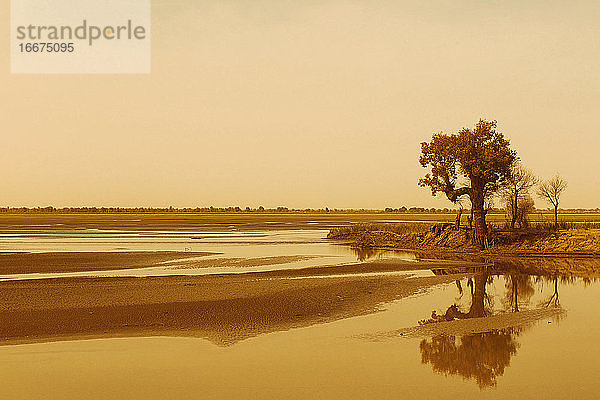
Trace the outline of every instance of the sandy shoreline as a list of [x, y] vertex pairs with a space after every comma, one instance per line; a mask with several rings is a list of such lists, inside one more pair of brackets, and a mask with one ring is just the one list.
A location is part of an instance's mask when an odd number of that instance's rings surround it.
[[193, 257], [199, 257], [213, 255], [217, 253], [201, 252], [155, 251], [146, 251], [110, 252], [104, 251], [102, 252], [56, 252], [34, 253], [23, 252], [7, 253], [0, 253], [0, 275], [15, 274], [42, 273], [67, 272], [95, 271], [152, 267], [162, 263]]
[[414, 278], [398, 275], [371, 277], [349, 275], [345, 278], [279, 279], [285, 271], [194, 277], [180, 276], [137, 278], [74, 278], [0, 283], [2, 301], [0, 307], [0, 344], [10, 344], [95, 337], [166, 335], [204, 337], [216, 344], [226, 346], [259, 334], [306, 326], [376, 312], [381, 304], [415, 294], [433, 285], [452, 282], [454, 276], [441, 276]]
[[551, 308], [543, 308], [514, 312], [500, 314], [477, 318], [446, 321], [408, 327], [386, 332], [379, 332], [374, 334], [358, 335], [357, 338], [376, 341], [387, 340], [394, 338], [414, 338], [431, 337], [441, 335], [458, 336], [489, 332], [487, 331], [524, 327], [542, 320], [551, 323], [566, 315], [566, 311], [561, 308], [553, 307]]
[[[478, 263], [461, 261], [415, 260], [394, 258], [372, 260], [341, 265], [310, 267], [259, 272], [195, 276], [114, 277], [62, 278], [0, 282], [0, 345], [89, 338], [145, 336], [188, 336], [205, 338], [220, 346], [226, 346], [260, 334], [319, 324], [379, 311], [382, 304], [423, 292], [436, 285], [453, 282], [481, 267]], [[59, 267], [74, 270], [81, 268], [81, 260], [100, 260], [95, 266], [112, 266], [115, 261], [129, 260], [121, 268], [142, 263], [157, 262], [207, 254], [183, 252], [130, 252], [126, 253], [69, 253], [66, 259], [62, 253], [13, 253], [12, 260], [29, 260], [30, 264], [6, 263], [14, 271], [41, 266], [44, 260], [63, 260], [44, 266], [48, 272]], [[307, 256], [278, 256], [235, 260], [243, 265], [299, 260]], [[437, 270], [437, 276], [415, 277], [402, 272], [416, 270]], [[200, 259], [203, 266], [231, 261], [231, 259]], [[474, 321], [456, 321], [455, 325], [468, 328]], [[502, 320], [483, 327], [493, 327], [507, 322]], [[376, 277], [365, 274], [384, 273]], [[415, 334], [407, 331], [408, 336]]]
[[176, 270], [177, 269], [210, 268], [216, 268], [227, 267], [236, 268], [255, 267], [276, 265], [309, 260], [322, 257], [317, 255], [287, 255], [285, 256], [249, 257], [218, 258], [214, 259], [206, 259], [184, 260], [174, 262]]

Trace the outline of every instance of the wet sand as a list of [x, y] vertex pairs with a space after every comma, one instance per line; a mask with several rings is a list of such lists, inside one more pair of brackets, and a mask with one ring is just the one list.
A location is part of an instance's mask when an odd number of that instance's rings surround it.
[[[405, 275], [363, 276], [349, 275], [342, 278], [319, 278], [310, 276], [313, 269], [281, 271], [232, 275], [151, 277], [141, 278], [75, 278], [0, 282], [0, 339], [2, 344], [25, 343], [98, 337], [167, 335], [203, 337], [221, 346], [227, 346], [244, 339], [265, 333], [312, 325], [380, 311], [381, 304], [418, 293], [434, 285], [451, 282], [457, 278], [450, 276], [416, 277], [410, 278]], [[346, 266], [346, 273], [356, 267]], [[296, 279], [303, 276], [307, 279]]]
[[505, 313], [478, 318], [466, 319], [438, 322], [404, 328], [396, 330], [371, 334], [356, 336], [362, 339], [373, 340], [385, 340], [393, 338], [412, 338], [431, 337], [441, 335], [459, 336], [471, 334], [483, 333], [496, 330], [502, 330], [512, 328], [517, 328], [529, 325], [539, 321], [547, 323], [552, 323], [567, 315], [565, 309], [553, 307], [551, 308], [542, 308], [515, 312]]
[[175, 262], [175, 269], [209, 268], [230, 267], [235, 268], [268, 266], [272, 265], [283, 264], [314, 259], [321, 257], [316, 255], [312, 256], [308, 255], [292, 255], [288, 256], [251, 257], [222, 258], [201, 260], [184, 260]]
[[149, 251], [138, 251], [136, 252], [58, 252], [36, 253], [19, 252], [15, 253], [0, 253], [0, 275], [11, 274], [44, 273], [67, 272], [94, 271], [140, 268], [156, 266], [162, 263], [193, 257], [201, 257], [216, 254], [208, 252]]

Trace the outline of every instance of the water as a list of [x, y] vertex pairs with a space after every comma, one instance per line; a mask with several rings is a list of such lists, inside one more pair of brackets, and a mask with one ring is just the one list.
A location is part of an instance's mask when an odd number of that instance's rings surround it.
[[[492, 399], [521, 398], [597, 398], [598, 348], [600, 285], [596, 280], [520, 273], [499, 265], [495, 267], [468, 269], [454, 281], [424, 288], [414, 295], [382, 304], [379, 312], [255, 336], [227, 346], [217, 346], [202, 338], [178, 337], [109, 337], [0, 346], [0, 398], [23, 399], [106, 399], [127, 397], [132, 399], [187, 398], [320, 398], [333, 399], [366, 398], [396, 399], [463, 398]], [[2, 238], [0, 250], [60, 251], [163, 250], [213, 251], [221, 253], [218, 257], [263, 257], [287, 255], [317, 255], [314, 259], [286, 264], [250, 267], [246, 272], [336, 264], [394, 257], [416, 261], [413, 254], [388, 252], [355, 252], [344, 246], [332, 245], [324, 239], [326, 231], [316, 229], [299, 231], [211, 232], [139, 232], [79, 232], [64, 237], [20, 235]], [[167, 267], [160, 270], [134, 271], [134, 276], [175, 273]], [[417, 261], [415, 270], [401, 272], [414, 276], [434, 276], [432, 270], [419, 270]], [[459, 316], [452, 322], [435, 322], [443, 315]], [[355, 279], [343, 274], [333, 274], [330, 279]], [[490, 328], [480, 321], [496, 320]], [[513, 316], [526, 316], [514, 323]], [[94, 272], [110, 276], [110, 271]]]
[[[56, 398], [161, 398], [172, 396], [179, 398], [236, 398], [256, 396], [262, 398], [432, 398], [523, 398], [596, 398], [597, 362], [600, 352], [595, 344], [600, 319], [594, 311], [600, 290], [596, 282], [585, 286], [579, 281], [558, 283], [561, 304], [568, 312], [559, 320], [540, 320], [516, 330], [454, 337], [405, 339], [400, 337], [377, 340], [359, 338], [356, 334], [385, 331], [415, 324], [418, 319], [428, 316], [431, 309], [443, 309], [459, 296], [456, 285], [445, 285], [425, 294], [394, 303], [381, 313], [338, 321], [333, 323], [260, 336], [226, 348], [220, 348], [200, 339], [180, 338], [124, 338], [6, 346], [0, 349], [4, 392], [7, 398], [48, 398], [49, 392]], [[533, 284], [532, 298], [522, 301], [524, 307], [548, 298], [554, 290], [552, 281]], [[492, 286], [494, 304], [502, 308], [506, 293], [495, 291], [507, 283], [503, 277], [496, 277]], [[428, 347], [431, 361], [423, 362], [424, 347]]]
[[[260, 265], [245, 267], [181, 268], [181, 263], [171, 262], [156, 267], [58, 273], [40, 273], [0, 275], [0, 281], [15, 280], [75, 277], [129, 277], [183, 275], [198, 275], [260, 272], [276, 270], [305, 268], [349, 263], [364, 259], [367, 255], [352, 250], [346, 246], [334, 245], [326, 240], [327, 230], [286, 230], [238, 232], [178, 231], [134, 230], [82, 229], [63, 231], [58, 234], [49, 232], [21, 233], [4, 234], [0, 243], [0, 252], [24, 251], [41, 253], [45, 252], [162, 251], [202, 252], [216, 253], [216, 255], [197, 258], [201, 260], [228, 258], [256, 258], [286, 256], [310, 256], [310, 259], [266, 265]], [[368, 252], [368, 258], [377, 258], [390, 257], [406, 260], [415, 260], [414, 253], [391, 251]]]

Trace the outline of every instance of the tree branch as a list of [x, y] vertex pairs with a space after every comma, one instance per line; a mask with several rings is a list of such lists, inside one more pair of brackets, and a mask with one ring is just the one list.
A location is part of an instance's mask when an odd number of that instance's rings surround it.
[[454, 203], [458, 200], [458, 198], [464, 195], [470, 195], [471, 191], [471, 187], [462, 187], [458, 189], [451, 188], [447, 188], [444, 192], [449, 200]]

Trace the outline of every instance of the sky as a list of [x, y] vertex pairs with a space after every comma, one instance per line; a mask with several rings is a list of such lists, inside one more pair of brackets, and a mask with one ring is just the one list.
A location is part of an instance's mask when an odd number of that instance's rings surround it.
[[[150, 75], [101, 74], [61, 75], [10, 74], [9, 39], [5, 34], [0, 42], [0, 122], [2, 186], [0, 206], [192, 206], [376, 208], [405, 206], [446, 207], [452, 205], [441, 195], [433, 199], [429, 190], [416, 185], [425, 171], [418, 163], [420, 144], [438, 132], [454, 133], [482, 118], [497, 120], [499, 129], [508, 137], [524, 164], [544, 179], [558, 172], [570, 183], [561, 205], [570, 208], [600, 207], [599, 136], [597, 117], [600, 93], [600, 1], [422, 1], [355, 0], [351, 1], [223, 0], [152, 0], [152, 62]], [[9, 1], [0, 0], [0, 31], [10, 31]]]

